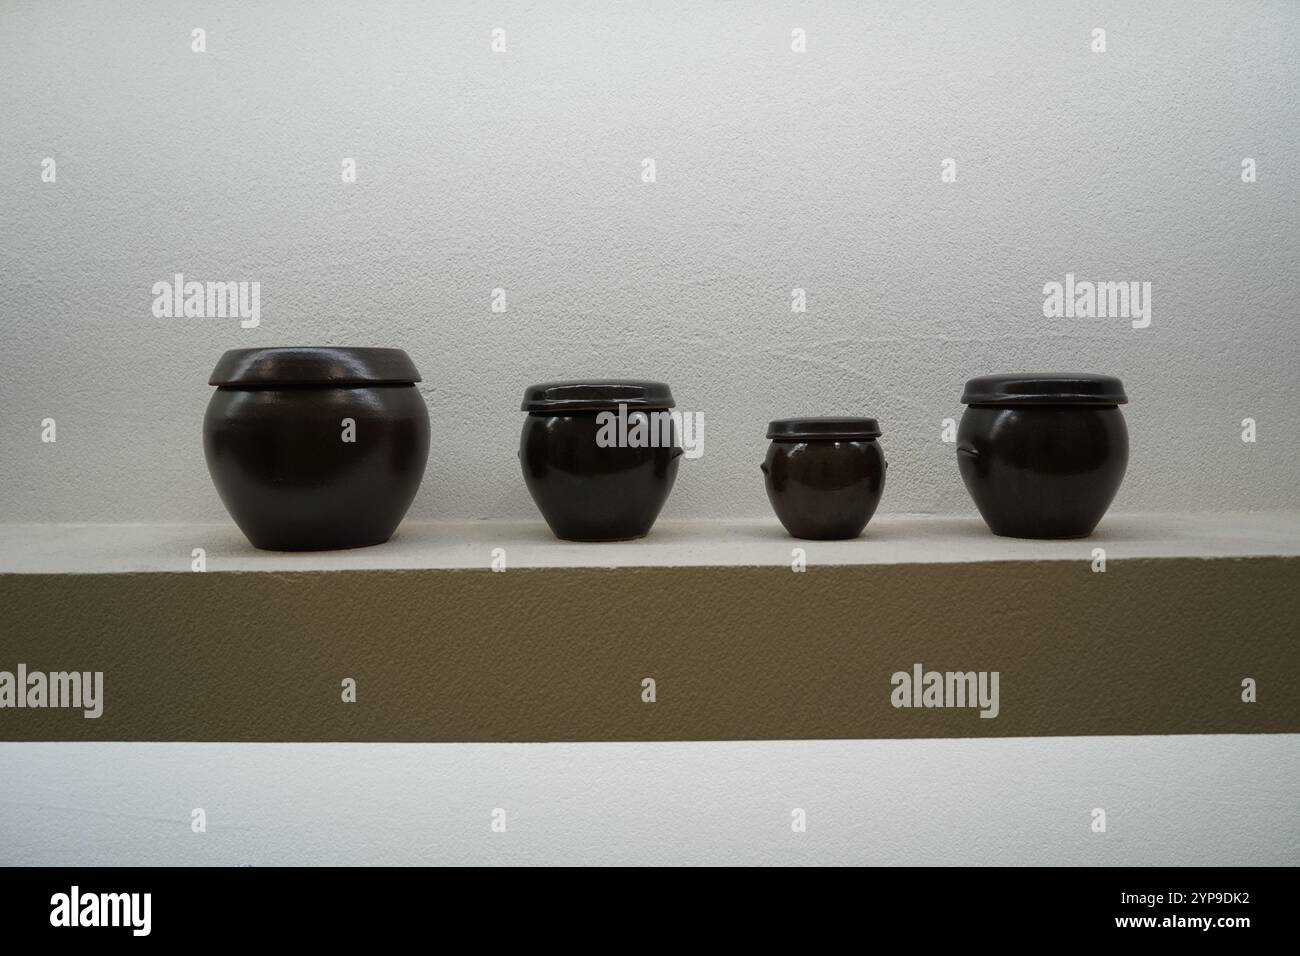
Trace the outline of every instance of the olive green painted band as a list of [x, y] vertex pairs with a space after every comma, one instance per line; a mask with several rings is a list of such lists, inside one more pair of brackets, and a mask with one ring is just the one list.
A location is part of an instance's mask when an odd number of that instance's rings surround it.
[[[459, 570], [0, 576], [0, 602], [6, 610], [0, 670], [104, 672], [104, 714], [89, 720], [77, 709], [0, 708], [0, 740], [235, 741], [527, 741], [864, 738], [1300, 732], [1300, 661], [1294, 623], [1300, 619], [1300, 557], [1113, 560], [1105, 573], [1093, 573], [1086, 561], [811, 567], [801, 574], [782, 567]], [[940, 672], [999, 672], [998, 716], [982, 719], [976, 707], [894, 707], [891, 675], [916, 666]], [[1258, 681], [1257, 703], [1242, 702], [1242, 679]], [[356, 703], [342, 702], [343, 679], [356, 680]], [[643, 702], [645, 678], [654, 679], [655, 702]]]

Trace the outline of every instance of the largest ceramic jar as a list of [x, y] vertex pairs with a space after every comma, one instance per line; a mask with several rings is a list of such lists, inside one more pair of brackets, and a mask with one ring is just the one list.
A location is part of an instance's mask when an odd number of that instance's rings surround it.
[[957, 433], [957, 449], [960, 473], [985, 522], [995, 534], [1027, 538], [1075, 538], [1090, 535], [1110, 505], [1124, 477], [1128, 460], [1128, 433], [1119, 405], [1128, 402], [1119, 378], [1089, 374], [988, 375], [968, 381], [961, 401], [967, 406]]
[[220, 359], [208, 383], [217, 387], [208, 405], [204, 423], [204, 447], [210, 474], [230, 515], [255, 547], [291, 551], [354, 548], [387, 542], [406, 513], [420, 485], [429, 451], [429, 422], [425, 403], [414, 383], [421, 379], [409, 356], [399, 349], [313, 347], [228, 350]]
[[676, 424], [669, 412], [675, 404], [668, 385], [647, 381], [579, 381], [538, 384], [526, 389], [521, 409], [528, 413], [522, 431], [519, 455], [527, 488], [556, 537], [580, 541], [604, 541], [640, 538], [649, 532], [674, 485], [681, 451]]

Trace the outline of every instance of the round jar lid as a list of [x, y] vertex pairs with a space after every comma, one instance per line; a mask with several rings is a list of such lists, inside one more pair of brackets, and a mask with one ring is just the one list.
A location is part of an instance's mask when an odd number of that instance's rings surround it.
[[882, 435], [877, 419], [861, 417], [809, 417], [770, 421], [766, 437], [770, 439], [807, 441], [812, 440], [832, 440], [851, 441], [874, 440]]
[[1128, 403], [1120, 379], [1112, 376], [1081, 373], [1044, 373], [1040, 374], [1005, 374], [976, 377], [967, 382], [961, 401], [967, 405], [1017, 405], [1040, 404], [1116, 405]]
[[526, 388], [521, 410], [530, 412], [557, 411], [614, 410], [621, 404], [631, 408], [656, 409], [668, 409], [676, 406], [669, 387], [664, 383], [648, 381], [612, 380], [600, 381], [583, 381], [543, 383]]
[[329, 386], [395, 384], [412, 384], [422, 380], [408, 353], [400, 349], [383, 348], [311, 347], [273, 347], [229, 350], [221, 356], [209, 380], [210, 385], [221, 386], [270, 387], [300, 385]]

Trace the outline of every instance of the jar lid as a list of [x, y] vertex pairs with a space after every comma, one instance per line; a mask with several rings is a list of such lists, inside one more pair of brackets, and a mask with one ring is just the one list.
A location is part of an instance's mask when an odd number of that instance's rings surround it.
[[521, 407], [522, 411], [582, 411], [616, 409], [620, 404], [631, 408], [672, 409], [675, 405], [669, 386], [664, 383], [649, 381], [611, 380], [601, 381], [584, 380], [580, 381], [546, 383], [528, 386]]
[[832, 440], [851, 441], [874, 440], [882, 435], [877, 419], [861, 417], [809, 417], [770, 421], [767, 433], [768, 439], [791, 440]]
[[967, 381], [961, 401], [967, 405], [987, 404], [996, 405], [1062, 404], [1097, 405], [1115, 405], [1128, 403], [1121, 380], [1111, 376], [1081, 373], [1044, 373], [1040, 374], [1006, 374], [977, 377]]
[[220, 386], [271, 387], [299, 385], [332, 386], [394, 384], [412, 384], [422, 379], [405, 350], [388, 348], [308, 347], [274, 347], [230, 350], [221, 356], [209, 380], [209, 385]]

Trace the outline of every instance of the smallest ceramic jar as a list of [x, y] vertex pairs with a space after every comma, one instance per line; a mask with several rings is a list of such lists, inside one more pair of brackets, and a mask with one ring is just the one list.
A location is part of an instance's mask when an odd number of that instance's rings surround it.
[[886, 462], [877, 440], [882, 434], [876, 419], [852, 417], [822, 417], [770, 421], [767, 436], [771, 441], [762, 469], [769, 498], [782, 525], [793, 537], [820, 540], [855, 538], [862, 533], [879, 504], [884, 489]]

